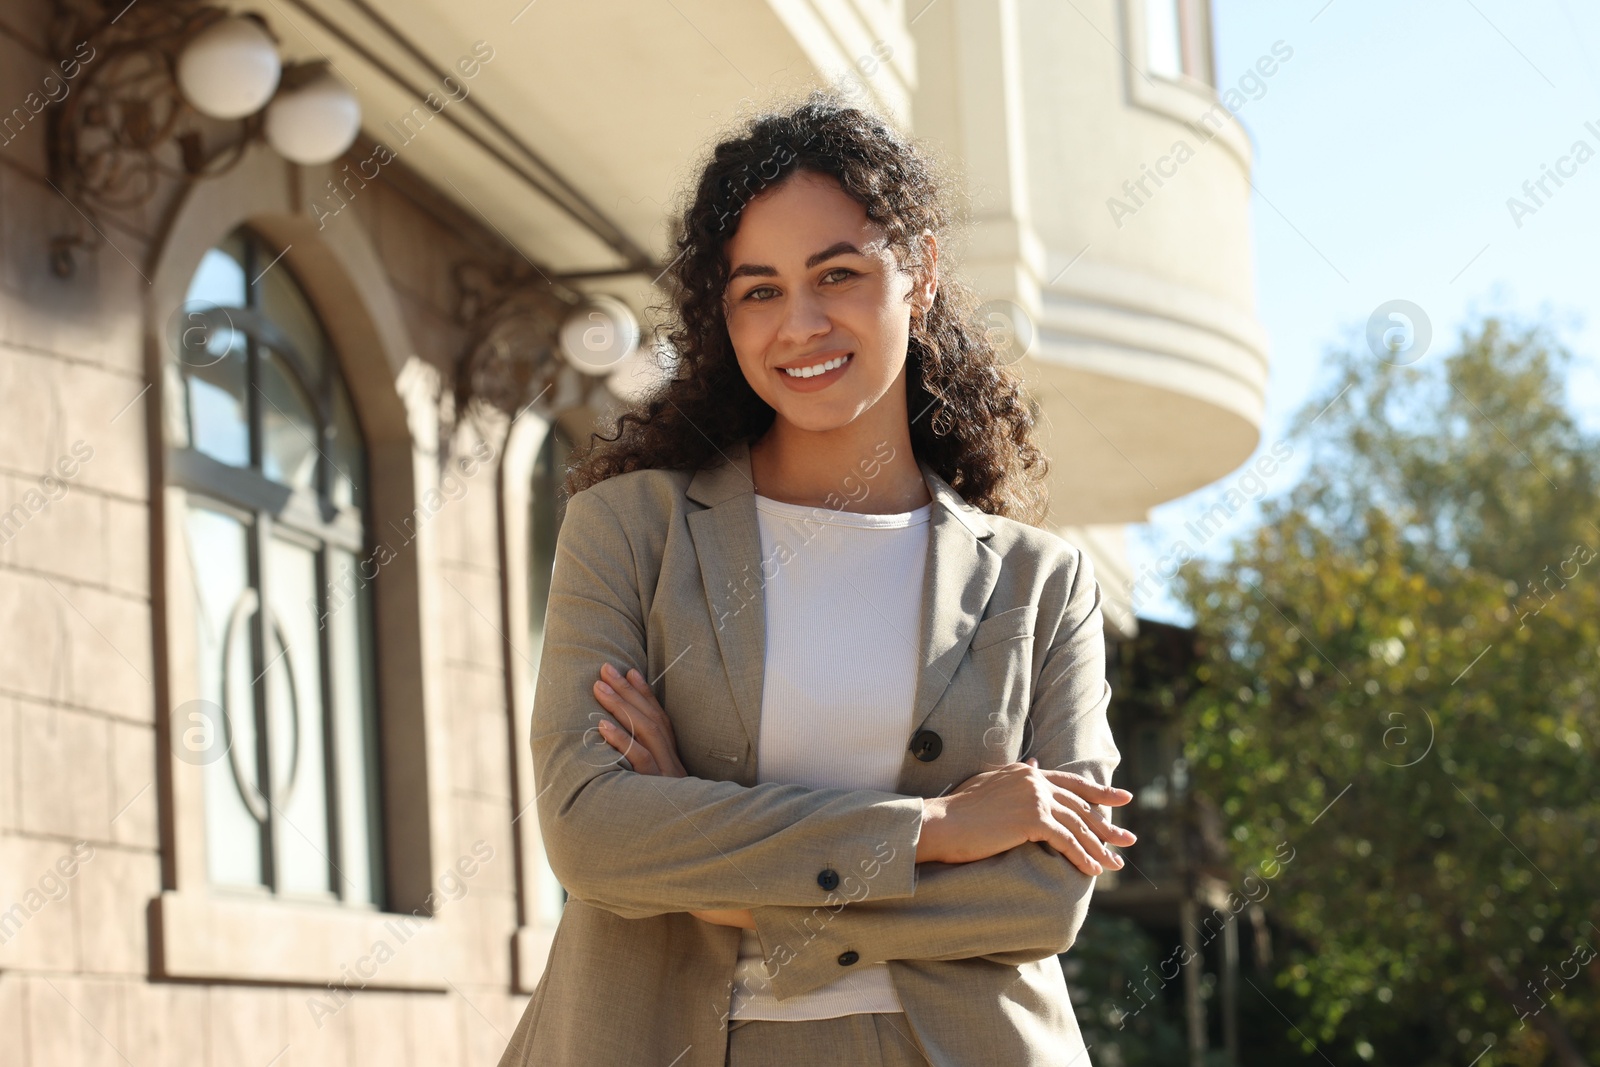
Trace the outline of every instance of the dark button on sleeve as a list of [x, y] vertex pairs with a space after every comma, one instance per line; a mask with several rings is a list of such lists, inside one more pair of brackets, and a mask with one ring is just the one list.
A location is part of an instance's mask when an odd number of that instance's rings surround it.
[[924, 729], [917, 732], [911, 740], [910, 751], [919, 761], [930, 762], [938, 758], [942, 750], [942, 739], [937, 733], [931, 730]]
[[851, 966], [859, 960], [859, 954], [851, 949], [838, 956], [838, 963], [842, 966]]
[[825, 890], [831, 891], [835, 889], [839, 884], [840, 879], [837, 873], [831, 868], [826, 868], [820, 872], [817, 878], [818, 885]]

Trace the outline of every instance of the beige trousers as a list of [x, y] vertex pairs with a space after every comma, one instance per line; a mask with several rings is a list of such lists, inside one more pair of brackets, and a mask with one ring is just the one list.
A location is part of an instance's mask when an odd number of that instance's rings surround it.
[[829, 1019], [790, 1021], [731, 1019], [725, 1067], [787, 1067], [807, 1063], [829, 1063], [862, 1067], [929, 1067], [903, 1011], [890, 1013], [855, 1013]]

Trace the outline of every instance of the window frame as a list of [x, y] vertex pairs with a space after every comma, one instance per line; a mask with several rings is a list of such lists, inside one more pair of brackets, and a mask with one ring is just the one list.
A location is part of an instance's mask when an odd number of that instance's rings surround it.
[[[1186, 72], [1175, 78], [1149, 69], [1146, 0], [1122, 0], [1120, 6], [1125, 54], [1129, 61], [1124, 66], [1127, 99], [1134, 105], [1183, 125], [1203, 142], [1214, 136], [1235, 158], [1248, 176], [1253, 156], [1253, 146], [1249, 134], [1222, 103], [1216, 81], [1210, 0], [1179, 0], [1179, 51]], [[1186, 73], [1191, 62], [1203, 65], [1203, 78]]]
[[[352, 482], [351, 503], [338, 505], [332, 498], [332, 458], [316, 440], [312, 484], [294, 487], [265, 475], [266, 394], [263, 385], [267, 360], [275, 358], [311, 404], [317, 438], [326, 443], [336, 422], [338, 391], [348, 391], [338, 353], [314, 308], [310, 293], [266, 237], [244, 224], [224, 236], [206, 254], [237, 244], [245, 289], [245, 306], [227, 306], [211, 312], [186, 303], [186, 319], [223, 317], [244, 342], [248, 467], [235, 466], [201, 451], [196, 442], [193, 405], [184, 404], [184, 445], [169, 445], [168, 483], [182, 487], [191, 499], [185, 512], [197, 506], [229, 514], [243, 527], [247, 544], [248, 582], [260, 606], [251, 621], [252, 669], [268, 664], [251, 686], [254, 751], [250, 755], [258, 787], [275, 776], [268, 672], [283, 655], [272, 655], [273, 597], [269, 596], [271, 546], [279, 540], [312, 553], [319, 620], [328, 618], [332, 583], [330, 550], [366, 557], [372, 549], [362, 506], [368, 476], [365, 434], [360, 435], [360, 470], [346, 476]], [[320, 702], [320, 765], [327, 889], [319, 892], [285, 887], [283, 842], [287, 817], [270, 801], [261, 822], [260, 885], [212, 883], [215, 890], [384, 911], [387, 892], [383, 855], [382, 765], [372, 760], [366, 787], [371, 808], [366, 866], [372, 899], [356, 899], [341, 872], [351, 864], [343, 843], [348, 831], [342, 810], [341, 763], [335, 705], [333, 644], [326, 625], [316, 635], [317, 691]], [[263, 308], [268, 294], [263, 282], [269, 270], [282, 270], [311, 313], [323, 347], [320, 370]], [[370, 701], [381, 703], [374, 664], [363, 661], [353, 665], [374, 686]], [[380, 739], [364, 736], [363, 760]], [[369, 731], [380, 724], [362, 709]]]
[[[460, 847], [450, 829], [453, 806], [443, 681], [447, 672], [445, 642], [436, 618], [438, 549], [431, 530], [382, 568], [372, 585], [374, 689], [383, 695], [374, 708], [383, 778], [380, 793], [387, 911], [218, 889], [208, 882], [203, 769], [178, 757], [175, 746], [181, 706], [199, 692], [193, 589], [182, 538], [190, 491], [173, 479], [176, 454], [167, 435], [176, 413], [169, 332], [203, 256], [240, 225], [248, 224], [271, 246], [282, 249], [342, 366], [351, 409], [366, 436], [368, 529], [375, 534], [413, 515], [426, 495], [438, 493], [438, 372], [419, 356], [377, 245], [359, 217], [322, 230], [291, 196], [300, 181], [321, 181], [331, 168], [297, 168], [261, 145], [223, 177], [187, 187], [157, 234], [142, 311], [150, 478], [152, 613], [156, 644], [155, 789], [158, 797], [161, 881], [149, 905], [150, 976], [157, 979], [325, 987], [355, 982], [372, 989], [448, 991], [445, 966], [459, 946], [477, 938], [467, 908], [443, 909], [451, 898], [442, 887]], [[352, 977], [380, 942], [405, 945], [371, 977]]]
[[[577, 436], [568, 432], [546, 412], [531, 409], [519, 415], [506, 440], [500, 472], [500, 540], [505, 587], [507, 632], [513, 636], [505, 670], [513, 740], [513, 795], [519, 817], [515, 819], [513, 844], [518, 856], [517, 929], [513, 941], [512, 980], [516, 992], [533, 993], [542, 975], [560, 916], [547, 914], [541, 904], [549, 890], [539, 867], [548, 868], [538, 819], [532, 815], [536, 793], [531, 750], [533, 694], [541, 648], [520, 648], [534, 636], [534, 612], [541, 609], [534, 597], [533, 509], [540, 462], [547, 442], [558, 436], [570, 447]], [[558, 531], [565, 515], [565, 498], [558, 500], [555, 524]]]

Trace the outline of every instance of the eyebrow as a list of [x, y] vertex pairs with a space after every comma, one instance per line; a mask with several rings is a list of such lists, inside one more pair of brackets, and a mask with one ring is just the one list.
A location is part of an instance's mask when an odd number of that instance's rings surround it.
[[[848, 241], [839, 241], [825, 250], [815, 253], [806, 260], [805, 267], [809, 269], [833, 257], [845, 254], [866, 255], [852, 243]], [[771, 277], [778, 273], [775, 268], [766, 265], [742, 264], [730, 273], [729, 282], [745, 276]]]

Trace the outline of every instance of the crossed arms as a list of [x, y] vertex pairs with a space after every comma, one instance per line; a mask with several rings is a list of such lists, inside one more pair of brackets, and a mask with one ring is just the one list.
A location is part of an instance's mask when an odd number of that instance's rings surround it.
[[[978, 957], [1013, 966], [1063, 952], [1072, 945], [1086, 913], [1094, 881], [1048, 845], [1032, 841], [971, 864], [915, 863], [924, 799], [875, 790], [814, 789], [779, 782], [755, 785], [642, 775], [624, 769], [594, 728], [602, 715], [591, 688], [602, 664], [646, 664], [637, 560], [616, 514], [592, 489], [572, 496], [558, 541], [532, 731], [537, 807], [551, 869], [572, 896], [630, 919], [697, 910], [750, 909], [767, 957], [778, 965], [772, 991], [782, 999], [822, 986], [839, 975], [838, 954], [848, 946], [867, 962], [892, 959], [942, 960]], [[1105, 717], [1111, 690], [1105, 679], [1101, 592], [1086, 556], [1059, 579], [1069, 585], [1030, 710], [1040, 767], [1073, 771], [1106, 786], [1119, 759]], [[839, 873], [835, 891], [821, 889], [816, 875], [826, 867]]]

